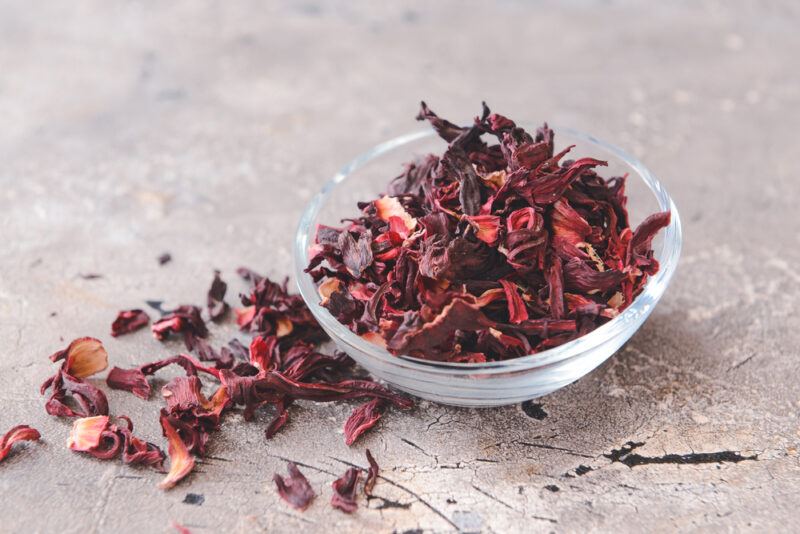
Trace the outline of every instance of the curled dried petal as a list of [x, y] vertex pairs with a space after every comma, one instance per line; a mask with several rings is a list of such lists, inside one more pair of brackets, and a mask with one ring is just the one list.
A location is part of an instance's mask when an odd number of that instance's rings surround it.
[[365, 481], [364, 488], [364, 492], [368, 497], [372, 497], [372, 491], [377, 480], [379, 473], [379, 466], [371, 453], [369, 449], [366, 449], [366, 455], [369, 465], [367, 477]]
[[193, 470], [195, 463], [194, 457], [190, 454], [184, 442], [167, 417], [162, 414], [160, 420], [163, 432], [168, 441], [168, 453], [170, 460], [170, 468], [168, 473], [164, 479], [159, 483], [158, 487], [165, 490], [173, 487]]
[[355, 512], [357, 508], [356, 495], [359, 480], [361, 472], [358, 468], [351, 467], [346, 471], [344, 475], [332, 483], [333, 492], [331, 500], [331, 505], [349, 514]]
[[300, 471], [296, 464], [292, 462], [288, 462], [287, 467], [289, 473], [289, 477], [283, 477], [276, 473], [273, 477], [279, 496], [285, 501], [293, 507], [301, 511], [306, 509], [316, 495], [305, 476]]
[[109, 373], [106, 379], [107, 385], [113, 389], [123, 390], [131, 392], [138, 397], [146, 400], [150, 397], [151, 387], [142, 371], [138, 368], [132, 369], [122, 369], [114, 366]]
[[229, 305], [224, 300], [227, 288], [227, 284], [221, 279], [219, 270], [215, 270], [213, 280], [207, 295], [207, 306], [210, 318], [214, 321], [222, 319], [229, 309]]
[[509, 319], [511, 323], [517, 324], [528, 319], [528, 314], [527, 307], [517, 291], [517, 285], [507, 280], [499, 280], [502, 286], [507, 300], [509, 313]]
[[345, 441], [348, 446], [352, 445], [357, 439], [367, 431], [376, 425], [381, 418], [383, 409], [387, 401], [377, 398], [369, 401], [356, 408], [345, 423], [344, 428]]
[[378, 217], [385, 222], [389, 222], [391, 217], [399, 217], [409, 232], [413, 232], [417, 225], [417, 220], [408, 213], [396, 197], [386, 196], [374, 201]]
[[74, 421], [73, 426], [67, 441], [67, 447], [76, 451], [89, 451], [99, 446], [104, 432], [109, 426], [109, 416], [99, 416], [80, 418]]
[[76, 378], [83, 378], [91, 376], [105, 369], [108, 363], [108, 356], [106, 351], [102, 344], [98, 339], [90, 337], [84, 337], [73, 340], [66, 349], [57, 352], [50, 356], [51, 361], [55, 362], [63, 359], [62, 370]]
[[27, 425], [19, 425], [12, 428], [3, 435], [0, 439], [0, 462], [2, 462], [10, 453], [14, 444], [23, 441], [36, 441], [40, 439], [40, 433], [35, 429]]
[[148, 325], [150, 321], [149, 315], [141, 309], [119, 311], [117, 318], [113, 322], [111, 328], [111, 335], [115, 337], [136, 331]]

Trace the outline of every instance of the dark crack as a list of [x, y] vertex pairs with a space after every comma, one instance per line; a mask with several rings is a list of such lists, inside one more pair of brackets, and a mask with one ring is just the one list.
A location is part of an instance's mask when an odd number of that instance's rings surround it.
[[651, 464], [693, 464], [716, 463], [737, 463], [748, 460], [758, 460], [758, 455], [744, 456], [738, 451], [723, 451], [703, 453], [675, 454], [667, 454], [660, 456], [645, 456], [631, 452], [637, 448], [643, 446], [644, 442], [635, 442], [629, 441], [619, 449], [614, 449], [608, 454], [602, 455], [612, 461], [622, 463], [630, 468], [637, 466]]
[[530, 442], [518, 441], [513, 442], [523, 446], [564, 452], [575, 456], [587, 458], [594, 458], [594, 456], [587, 454], [582, 453], [569, 449], [561, 447], [544, 444]]
[[413, 502], [409, 502], [405, 503], [398, 501], [378, 496], [373, 496], [369, 497], [370, 502], [372, 499], [382, 501], [374, 508], [378, 510], [393, 509], [408, 509], [412, 506]]

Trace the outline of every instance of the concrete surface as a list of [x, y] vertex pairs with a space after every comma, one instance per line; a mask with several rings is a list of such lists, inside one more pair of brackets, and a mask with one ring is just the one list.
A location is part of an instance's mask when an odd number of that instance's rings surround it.
[[[775, 531], [797, 526], [800, 489], [798, 457], [800, 252], [798, 200], [800, 10], [795, 2], [703, 2], [639, 3], [608, 1], [464, 3], [460, 2], [361, 3], [279, 2], [1, 2], [0, 11], [0, 428], [26, 422], [42, 430], [43, 442], [22, 448], [0, 466], [0, 532], [169, 532], [173, 521], [199, 532], [400, 532]], [[666, 182], [684, 216], [686, 239], [679, 274], [651, 319], [626, 348], [589, 376], [543, 400], [531, 418], [518, 406], [488, 411], [454, 409], [423, 403], [411, 414], [390, 413], [377, 431], [350, 449], [341, 440], [341, 425], [351, 406], [299, 403], [288, 428], [269, 443], [262, 436], [268, 413], [253, 425], [231, 414], [197, 473], [167, 494], [156, 489], [159, 474], [83, 457], [64, 449], [69, 423], [46, 416], [36, 387], [54, 368], [45, 358], [75, 336], [93, 335], [105, 340], [113, 364], [128, 365], [170, 354], [145, 333], [113, 340], [107, 333], [116, 310], [160, 298], [168, 305], [202, 301], [214, 267], [232, 281], [238, 264], [279, 276], [289, 272], [291, 236], [304, 203], [341, 164], [377, 142], [418, 127], [412, 120], [421, 97], [447, 117], [468, 119], [483, 98], [506, 114], [572, 125], [629, 148]], [[363, 448], [371, 447], [385, 471], [376, 498], [348, 517], [329, 507], [330, 483], [351, 461], [364, 466]], [[284, 457], [301, 462], [320, 496], [306, 513], [296, 513], [277, 498], [270, 478], [285, 469]], [[112, 411], [131, 415], [143, 437], [162, 443], [155, 416], [160, 402], [111, 391]], [[644, 443], [626, 457], [611, 453], [630, 441]], [[159, 268], [155, 257], [170, 250], [175, 261]], [[223, 342], [234, 330], [226, 324], [213, 332]], [[183, 503], [188, 493], [205, 497], [201, 505]], [[90, 271], [104, 275], [94, 281], [78, 277]], [[719, 463], [737, 456], [758, 458]]]

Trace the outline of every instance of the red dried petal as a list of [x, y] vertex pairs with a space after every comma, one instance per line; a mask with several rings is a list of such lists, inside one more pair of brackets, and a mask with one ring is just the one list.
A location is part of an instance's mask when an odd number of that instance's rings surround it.
[[195, 464], [195, 460], [179, 435], [166, 416], [162, 414], [160, 421], [164, 435], [168, 441], [168, 453], [170, 460], [170, 468], [168, 473], [164, 479], [159, 483], [158, 487], [165, 490], [173, 487], [193, 470]]
[[305, 510], [316, 496], [307, 479], [300, 471], [296, 464], [288, 461], [287, 465], [289, 476], [285, 478], [276, 473], [273, 477], [279, 496], [290, 505], [294, 508], [301, 511]]
[[350, 514], [356, 511], [357, 507], [356, 496], [359, 478], [361, 473], [359, 469], [352, 467], [346, 471], [344, 475], [332, 483], [333, 492], [331, 500], [331, 505], [335, 508], [337, 508], [346, 513]]
[[494, 245], [497, 241], [501, 223], [501, 219], [499, 216], [491, 215], [476, 215], [474, 216], [465, 216], [465, 218], [476, 231], [476, 237], [482, 241], [490, 245]]
[[345, 423], [344, 430], [345, 441], [348, 446], [352, 445], [360, 436], [370, 429], [375, 426], [382, 416], [383, 409], [387, 401], [377, 398], [369, 401], [356, 408], [349, 417]]
[[39, 432], [35, 429], [26, 425], [19, 425], [12, 428], [3, 435], [0, 439], [0, 462], [2, 462], [10, 453], [14, 444], [23, 441], [38, 441], [41, 437]]
[[115, 337], [136, 331], [148, 325], [150, 321], [149, 315], [141, 309], [133, 309], [119, 312], [117, 317], [113, 322], [111, 328], [111, 335]]
[[107, 385], [113, 389], [123, 390], [131, 392], [138, 397], [146, 400], [150, 397], [151, 387], [147, 380], [145, 375], [138, 368], [132, 369], [122, 369], [117, 367], [113, 367], [106, 378]]
[[554, 235], [562, 238], [574, 245], [585, 241], [587, 236], [591, 233], [592, 229], [586, 220], [582, 217], [565, 201], [560, 200], [553, 203], [552, 226]]
[[417, 224], [417, 220], [408, 213], [396, 197], [385, 196], [375, 201], [374, 202], [378, 218], [388, 223], [392, 217], [397, 217], [401, 219], [408, 232], [413, 232]]
[[182, 305], [152, 324], [151, 329], [156, 339], [162, 341], [168, 338], [172, 334], [189, 332], [198, 337], [204, 338], [208, 336], [208, 330], [201, 316], [200, 308], [192, 305]]
[[507, 302], [510, 322], [516, 324], [527, 320], [528, 316], [527, 307], [517, 291], [517, 285], [509, 281], [500, 279], [500, 282], [503, 288]]
[[250, 346], [250, 363], [265, 371], [272, 367], [273, 356], [277, 347], [277, 336], [255, 336], [252, 340]]
[[83, 378], [91, 376], [107, 368], [108, 356], [102, 344], [98, 339], [90, 337], [82, 337], [72, 341], [66, 349], [57, 352], [50, 356], [50, 360], [55, 362], [63, 359], [62, 370], [76, 378]]
[[91, 417], [81, 418], [75, 420], [70, 434], [67, 440], [67, 447], [72, 450], [85, 452], [97, 448], [100, 444], [104, 433], [108, 427], [109, 423], [109, 417], [104, 415]]
[[215, 269], [213, 280], [207, 295], [207, 306], [210, 318], [214, 321], [222, 319], [229, 309], [229, 305], [224, 300], [227, 288], [227, 284], [220, 278], [220, 272]]
[[364, 492], [368, 497], [372, 497], [372, 491], [377, 480], [379, 473], [379, 467], [376, 461], [371, 453], [369, 449], [366, 449], [366, 457], [368, 461], [370, 468], [369, 466], [367, 477], [365, 481], [364, 488]]

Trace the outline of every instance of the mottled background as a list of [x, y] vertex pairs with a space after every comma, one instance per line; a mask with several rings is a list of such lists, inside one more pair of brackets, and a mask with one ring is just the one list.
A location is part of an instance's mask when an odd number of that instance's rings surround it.
[[[27, 422], [43, 431], [43, 442], [22, 447], [0, 467], [0, 532], [163, 532], [175, 521], [203, 532], [516, 532], [781, 530], [796, 523], [800, 504], [798, 346], [799, 273], [798, 200], [800, 10], [796, 2], [696, 1], [441, 2], [118, 2], [77, 0], [68, 2], [0, 2], [0, 429]], [[113, 364], [128, 365], [165, 356], [179, 345], [160, 346], [146, 333], [112, 340], [108, 327], [117, 310], [160, 298], [168, 305], [202, 301], [214, 267], [230, 279], [241, 263], [280, 278], [291, 269], [290, 245], [297, 218], [312, 194], [348, 159], [382, 140], [420, 127], [412, 119], [422, 97], [443, 115], [468, 121], [484, 98], [506, 115], [570, 125], [621, 145], [643, 159], [670, 189], [685, 220], [685, 241], [679, 273], [651, 319], [623, 350], [587, 377], [531, 406], [475, 411], [423, 403], [412, 413], [390, 413], [374, 433], [352, 448], [344, 446], [340, 428], [351, 406], [299, 403], [289, 426], [270, 443], [262, 435], [268, 413], [252, 425], [231, 414], [196, 474], [167, 494], [155, 488], [159, 474], [83, 457], [64, 449], [69, 423], [46, 416], [36, 387], [54, 369], [45, 357], [77, 335], [98, 335], [106, 344]], [[364, 466], [363, 447], [370, 447], [385, 469], [374, 498], [351, 517], [329, 508], [330, 483], [350, 461]], [[300, 461], [320, 496], [306, 513], [296, 513], [277, 498], [270, 477], [285, 466], [284, 457]], [[156, 400], [110, 392], [112, 411], [132, 415], [142, 436], [160, 443]], [[213, 330], [217, 340], [226, 341], [234, 329], [228, 324]], [[643, 444], [626, 456], [612, 453], [630, 441]], [[159, 268], [155, 257], [170, 250], [174, 262]], [[103, 278], [85, 281], [80, 274], [101, 273]]]

